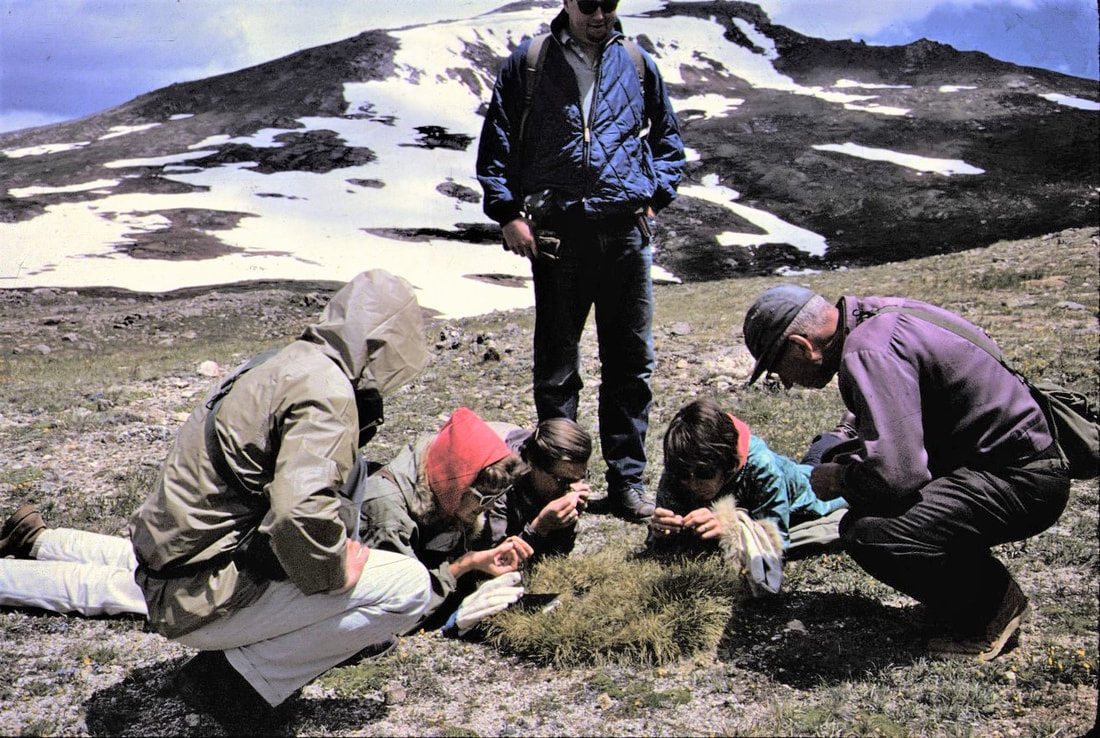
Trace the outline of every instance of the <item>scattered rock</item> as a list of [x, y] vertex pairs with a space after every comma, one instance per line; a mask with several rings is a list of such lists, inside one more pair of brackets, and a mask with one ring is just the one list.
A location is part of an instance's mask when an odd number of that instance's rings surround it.
[[786, 624], [786, 631], [795, 632], [805, 634], [809, 632], [802, 621], [798, 619], [793, 619]]
[[674, 336], [683, 335], [690, 335], [693, 331], [692, 326], [686, 322], [678, 322], [671, 325], [669, 329], [669, 334]]
[[1077, 302], [1067, 300], [1063, 300], [1055, 305], [1056, 308], [1075, 311], [1084, 310], [1089, 309], [1084, 305]]
[[217, 377], [221, 376], [222, 371], [221, 368], [217, 362], [210, 360], [201, 362], [196, 371], [200, 376]]
[[387, 686], [384, 692], [384, 700], [387, 705], [395, 705], [404, 703], [407, 698], [407, 691], [402, 685], [392, 684]]

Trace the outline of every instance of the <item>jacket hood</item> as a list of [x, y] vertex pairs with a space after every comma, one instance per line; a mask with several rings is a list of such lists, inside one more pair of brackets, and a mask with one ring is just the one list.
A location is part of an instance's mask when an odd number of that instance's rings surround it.
[[751, 438], [751, 429], [744, 421], [731, 413], [727, 413], [731, 420], [735, 428], [738, 435], [737, 454], [739, 459], [739, 463], [735, 471], [739, 471], [744, 467], [749, 455], [749, 449]]
[[340, 366], [357, 392], [373, 389], [384, 395], [407, 383], [425, 367], [429, 356], [426, 343], [421, 309], [409, 282], [382, 270], [370, 270], [361, 273], [351, 280], [332, 297], [322, 314], [320, 321], [307, 327], [299, 338], [320, 345], [322, 350]]

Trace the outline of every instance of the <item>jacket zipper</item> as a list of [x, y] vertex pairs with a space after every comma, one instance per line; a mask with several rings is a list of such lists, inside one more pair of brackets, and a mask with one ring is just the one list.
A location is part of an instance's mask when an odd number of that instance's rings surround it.
[[584, 206], [587, 202], [587, 197], [591, 190], [591, 138], [592, 124], [599, 106], [599, 94], [602, 72], [602, 62], [608, 46], [604, 46], [597, 58], [590, 109], [585, 120], [583, 140], [584, 151], [585, 193], [581, 201]]

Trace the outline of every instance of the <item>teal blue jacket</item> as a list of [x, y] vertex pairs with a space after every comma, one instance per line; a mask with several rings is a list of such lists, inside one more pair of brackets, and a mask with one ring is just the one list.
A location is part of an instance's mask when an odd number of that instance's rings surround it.
[[[748, 510], [754, 520], [769, 520], [775, 523], [781, 535], [785, 550], [790, 546], [789, 530], [794, 525], [823, 517], [836, 510], [847, 507], [847, 502], [841, 497], [827, 502], [818, 498], [810, 485], [810, 473], [813, 466], [798, 463], [771, 450], [765, 441], [753, 435], [750, 440], [748, 456], [745, 464], [723, 488], [716, 499], [731, 495], [737, 500], [737, 506]], [[701, 507], [708, 507], [715, 501], [703, 502], [693, 500], [687, 490], [681, 487], [668, 475], [664, 473], [659, 483], [656, 500], [657, 505], [682, 516]], [[691, 533], [678, 536], [651, 536], [650, 543], [662, 547], [665, 542], [675, 547], [692, 541], [691, 547], [710, 546], [717, 548], [717, 540], [703, 541]]]

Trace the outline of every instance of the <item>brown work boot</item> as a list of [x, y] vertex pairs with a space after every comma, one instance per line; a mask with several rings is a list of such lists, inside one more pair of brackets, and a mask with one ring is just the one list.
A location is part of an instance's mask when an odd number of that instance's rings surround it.
[[1030, 615], [1030, 604], [1014, 579], [1010, 579], [1008, 588], [1002, 600], [1000, 607], [991, 620], [984, 628], [982, 633], [959, 637], [936, 638], [929, 641], [929, 651], [938, 656], [964, 658], [975, 658], [982, 662], [988, 662], [1000, 655], [1017, 635], [1019, 627]]
[[37, 538], [46, 527], [43, 519], [33, 504], [26, 504], [21, 507], [5, 522], [0, 530], [0, 558], [13, 557], [21, 559], [31, 559], [31, 548]]

